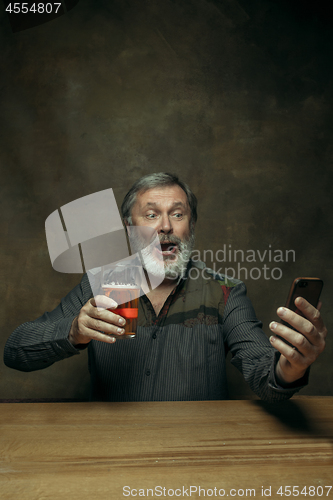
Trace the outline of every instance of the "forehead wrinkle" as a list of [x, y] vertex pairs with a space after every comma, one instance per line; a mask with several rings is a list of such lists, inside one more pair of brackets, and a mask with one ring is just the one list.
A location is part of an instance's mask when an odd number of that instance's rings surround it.
[[[171, 209], [180, 206], [186, 208], [187, 208], [187, 205], [180, 201], [176, 202], [173, 202], [170, 206]], [[143, 207], [143, 208], [150, 207], [158, 207], [162, 204], [158, 202], [147, 202]]]

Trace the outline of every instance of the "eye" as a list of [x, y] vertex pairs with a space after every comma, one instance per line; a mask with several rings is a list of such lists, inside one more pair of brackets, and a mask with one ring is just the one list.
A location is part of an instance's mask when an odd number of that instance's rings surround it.
[[173, 217], [177, 219], [181, 219], [183, 216], [183, 214], [181, 213], [177, 213], [173, 214]]
[[152, 220], [156, 218], [157, 216], [157, 215], [153, 213], [148, 213], [150, 214], [146, 214], [146, 218], [150, 220]]

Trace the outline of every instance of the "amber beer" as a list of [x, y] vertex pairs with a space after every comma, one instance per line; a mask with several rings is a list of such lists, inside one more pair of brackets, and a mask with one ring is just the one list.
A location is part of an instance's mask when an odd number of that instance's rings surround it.
[[102, 287], [105, 295], [118, 303], [121, 306], [116, 309], [108, 309], [112, 312], [123, 317], [126, 321], [124, 328], [126, 333], [116, 338], [135, 338], [137, 329], [138, 305], [140, 291], [139, 287], [131, 286], [127, 286], [123, 284], [119, 285], [111, 284], [113, 285], [103, 285]]

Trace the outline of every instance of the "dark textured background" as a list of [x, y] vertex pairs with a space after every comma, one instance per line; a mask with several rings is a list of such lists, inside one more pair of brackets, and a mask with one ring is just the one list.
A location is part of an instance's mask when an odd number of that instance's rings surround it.
[[[93, 192], [112, 187], [119, 203], [129, 187], [141, 175], [157, 171], [174, 171], [192, 186], [199, 199], [199, 216], [196, 248], [218, 250], [231, 243], [233, 249], [295, 249], [297, 261], [273, 264], [265, 261], [268, 267], [280, 267], [284, 273], [280, 280], [245, 280], [252, 300], [266, 332], [278, 306], [283, 305], [291, 282], [297, 276], [319, 276], [325, 280], [323, 313], [328, 327], [332, 326], [332, 41], [332, 16], [323, 2], [248, 0], [171, 0], [115, 1], [82, 0], [67, 14], [47, 24], [13, 34], [1, 3], [0, 9], [1, 71], [0, 138], [1, 178], [1, 350], [12, 329], [52, 308], [79, 280], [81, 276], [56, 273], [51, 267], [45, 239], [44, 222], [49, 214], [64, 204]], [[20, 373], [0, 365], [0, 398], [87, 397], [89, 381], [86, 353], [35, 373]], [[310, 385], [302, 394], [333, 395], [333, 342], [329, 336], [326, 351], [312, 369]], [[250, 393], [236, 370], [230, 366], [229, 377], [232, 398], [241, 397]], [[263, 267], [257, 262], [246, 267]]]

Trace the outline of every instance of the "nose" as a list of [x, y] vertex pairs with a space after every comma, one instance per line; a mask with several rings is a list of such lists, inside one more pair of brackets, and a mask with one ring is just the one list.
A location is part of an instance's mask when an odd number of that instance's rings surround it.
[[169, 217], [167, 214], [163, 214], [160, 219], [160, 224], [158, 230], [159, 233], [164, 234], [171, 234], [173, 230], [171, 222]]

